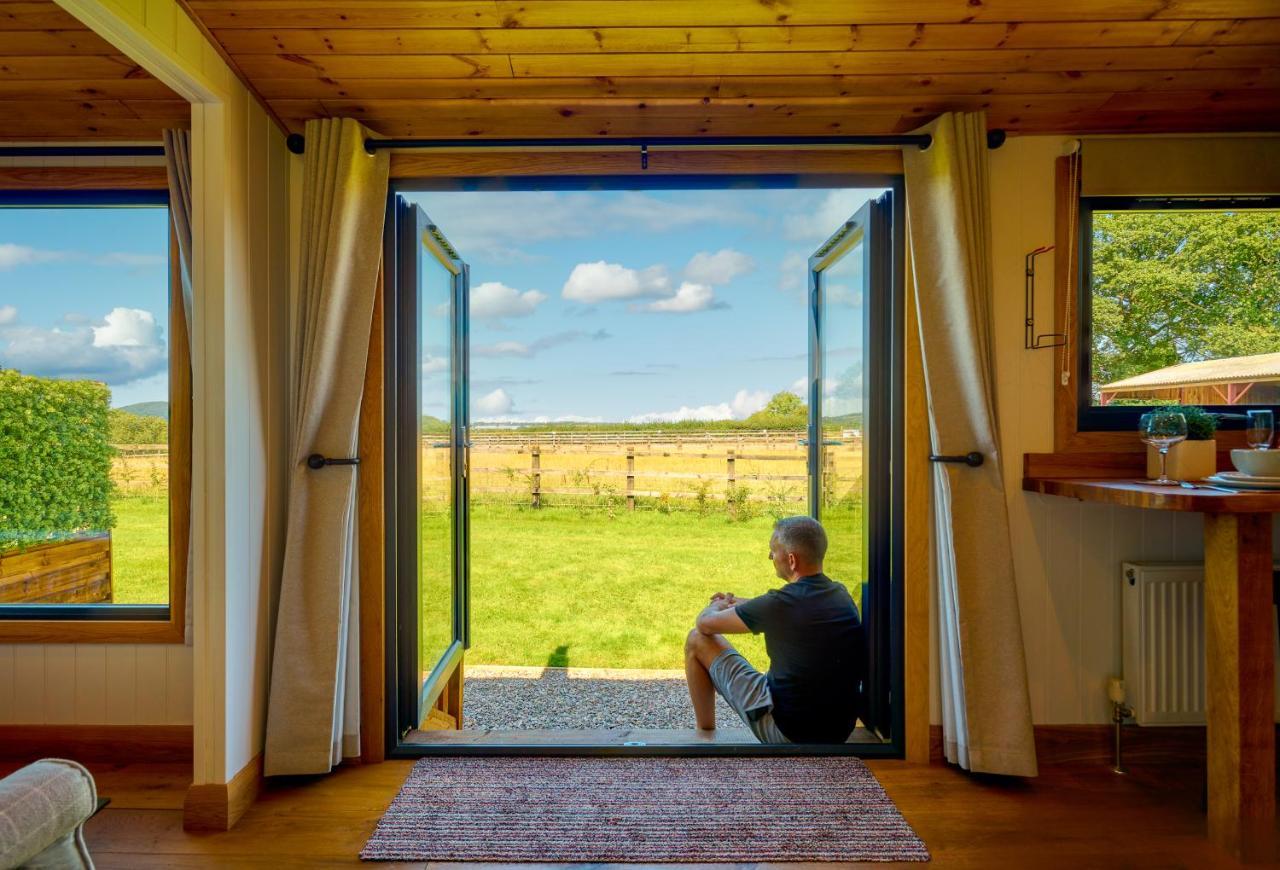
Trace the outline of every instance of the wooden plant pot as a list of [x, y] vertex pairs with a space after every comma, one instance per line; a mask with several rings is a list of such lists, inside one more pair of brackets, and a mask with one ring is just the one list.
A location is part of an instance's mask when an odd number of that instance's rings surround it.
[[[1217, 469], [1217, 454], [1216, 439], [1198, 441], [1186, 440], [1174, 445], [1169, 451], [1167, 459], [1167, 474], [1169, 478], [1177, 480], [1198, 480], [1216, 473]], [[1147, 475], [1149, 479], [1158, 478], [1160, 473], [1160, 457], [1157, 449], [1148, 445], [1147, 458]]]
[[65, 604], [110, 603], [113, 596], [111, 538], [109, 533], [81, 536], [70, 540], [40, 545], [0, 555], [0, 604]]

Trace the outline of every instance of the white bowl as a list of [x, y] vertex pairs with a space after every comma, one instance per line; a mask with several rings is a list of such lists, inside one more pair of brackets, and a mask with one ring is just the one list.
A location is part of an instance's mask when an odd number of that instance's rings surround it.
[[1280, 450], [1231, 449], [1231, 455], [1232, 463], [1238, 471], [1247, 475], [1269, 477], [1280, 477]]

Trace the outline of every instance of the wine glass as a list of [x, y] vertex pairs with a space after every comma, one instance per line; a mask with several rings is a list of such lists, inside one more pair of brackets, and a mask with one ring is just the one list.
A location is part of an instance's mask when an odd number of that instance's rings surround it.
[[1166, 472], [1168, 450], [1175, 444], [1185, 440], [1187, 433], [1186, 419], [1182, 413], [1163, 411], [1154, 411], [1141, 415], [1139, 427], [1141, 438], [1145, 443], [1156, 447], [1161, 456], [1161, 468], [1160, 477], [1151, 483], [1158, 485], [1177, 485], [1177, 482], [1169, 479]]
[[1247, 412], [1248, 421], [1246, 427], [1246, 441], [1251, 448], [1259, 450], [1266, 450], [1270, 447], [1270, 443], [1274, 433], [1274, 413], [1270, 410], [1251, 410]]

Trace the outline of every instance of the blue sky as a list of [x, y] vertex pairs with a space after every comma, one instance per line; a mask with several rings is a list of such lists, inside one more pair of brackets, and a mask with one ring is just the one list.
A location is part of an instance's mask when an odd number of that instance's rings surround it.
[[167, 400], [168, 318], [167, 280], [168, 218], [166, 208], [65, 209], [0, 208], [0, 366], [42, 376], [102, 380], [112, 388], [112, 406]]
[[[877, 190], [778, 189], [697, 191], [420, 192], [408, 194], [438, 224], [472, 269], [472, 417], [477, 421], [726, 419], [747, 417], [777, 391], [794, 388], [807, 371], [806, 258]], [[94, 378], [109, 383], [113, 406], [167, 399], [167, 215], [165, 209], [7, 209], [0, 209], [0, 365], [41, 376]], [[860, 335], [838, 345], [847, 358]], [[860, 297], [852, 290], [845, 300], [860, 312]], [[851, 311], [846, 332], [860, 333]], [[440, 413], [428, 397], [426, 413]]]
[[[806, 290], [808, 256], [877, 190], [767, 190], [523, 192], [419, 192], [406, 195], [424, 209], [471, 267], [472, 305], [472, 421], [728, 419], [749, 416], [777, 391], [795, 388], [806, 372], [807, 333]], [[436, 391], [427, 383], [424, 412], [441, 414]]]

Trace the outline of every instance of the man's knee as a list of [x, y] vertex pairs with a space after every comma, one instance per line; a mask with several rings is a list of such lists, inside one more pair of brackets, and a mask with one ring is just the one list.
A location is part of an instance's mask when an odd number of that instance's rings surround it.
[[686, 657], [696, 657], [699, 646], [707, 640], [707, 636], [695, 628], [691, 630], [686, 637], [684, 648]]
[[730, 643], [721, 635], [707, 635], [695, 628], [686, 636], [685, 650], [686, 658], [698, 660], [708, 667], [723, 651], [733, 649]]

